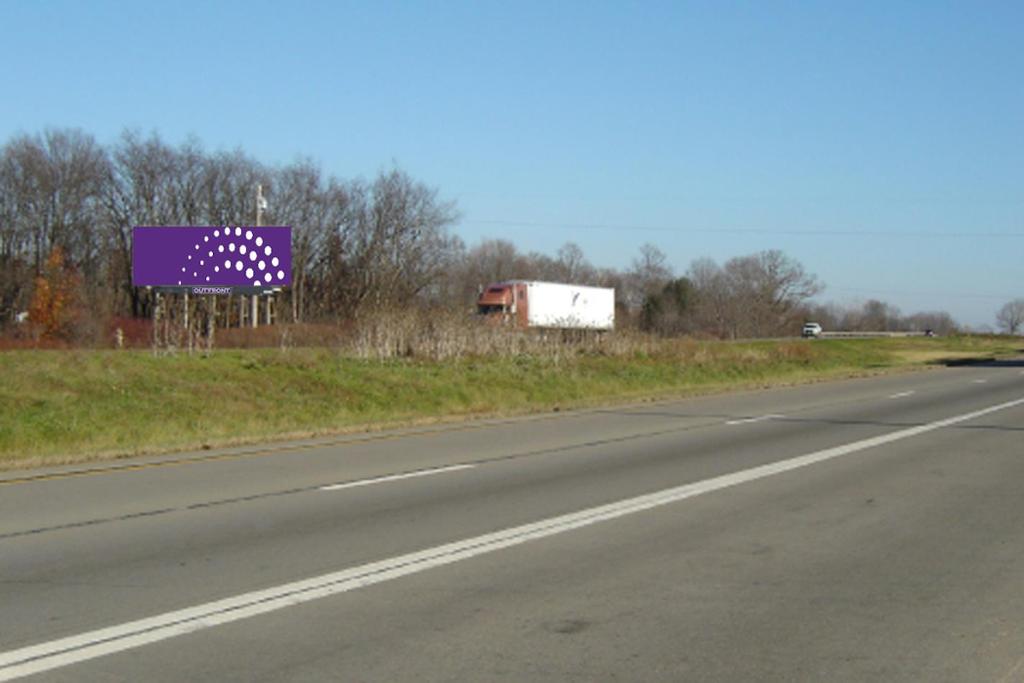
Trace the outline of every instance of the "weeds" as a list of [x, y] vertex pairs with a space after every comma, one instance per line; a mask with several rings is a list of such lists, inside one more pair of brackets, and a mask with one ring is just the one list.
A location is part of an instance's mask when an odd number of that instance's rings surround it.
[[628, 330], [581, 335], [493, 327], [455, 314], [398, 313], [378, 316], [346, 327], [326, 325], [269, 326], [252, 330], [217, 330], [218, 343], [263, 344], [267, 348], [219, 349], [207, 356], [178, 353], [155, 356], [148, 350], [28, 350], [0, 352], [0, 467], [25, 466], [326, 433], [458, 416], [510, 414], [661, 396], [674, 396], [747, 387], [758, 387], [871, 373], [949, 358], [1020, 353], [1019, 340], [1006, 338], [884, 339], [722, 343], [688, 338], [664, 339]]

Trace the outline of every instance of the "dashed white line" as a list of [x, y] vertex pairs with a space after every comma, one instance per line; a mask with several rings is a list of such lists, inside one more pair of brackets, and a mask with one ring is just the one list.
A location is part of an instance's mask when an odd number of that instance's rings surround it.
[[1024, 404], [1023, 398], [972, 412], [737, 472], [551, 518], [304, 580], [55, 640], [0, 653], [0, 681], [6, 681], [137, 647], [390, 580], [568, 531], [764, 478], [922, 434]]
[[895, 399], [907, 397], [916, 394], [914, 390], [897, 393], [889, 396], [890, 399]]
[[400, 474], [383, 476], [374, 478], [323, 486], [319, 490], [328, 491], [332, 491], [406, 479], [433, 475], [460, 470], [469, 469], [477, 466], [473, 464], [462, 464], [426, 470], [417, 471]]
[[988, 382], [988, 380], [986, 379], [977, 379], [973, 380], [973, 383], [978, 384], [983, 384]]
[[785, 416], [781, 415], [775, 414], [766, 415], [757, 417], [731, 420], [725, 422], [726, 425], [734, 425], [755, 423], [768, 420], [781, 418]]

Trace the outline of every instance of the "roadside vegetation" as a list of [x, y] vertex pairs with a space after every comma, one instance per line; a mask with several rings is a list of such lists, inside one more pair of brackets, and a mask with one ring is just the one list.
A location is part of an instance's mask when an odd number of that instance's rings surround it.
[[[452, 231], [460, 219], [456, 204], [396, 167], [369, 178], [336, 179], [310, 160], [270, 167], [243, 152], [208, 151], [194, 138], [177, 145], [129, 130], [107, 146], [80, 129], [13, 135], [0, 151], [0, 467], [20, 467], [321, 434], [472, 416], [493, 416], [807, 381], [920, 367], [958, 357], [1017, 352], [1013, 338], [958, 336], [959, 326], [945, 311], [905, 314], [881, 300], [838, 305], [818, 302], [825, 284], [799, 261], [773, 248], [718, 261], [697, 256], [682, 271], [654, 244], [642, 244], [628, 268], [597, 267], [570, 241], [549, 256], [507, 239], [484, 239], [470, 247]], [[259, 303], [259, 328], [252, 327], [250, 298], [187, 296], [132, 285], [132, 226], [253, 224], [259, 211], [264, 225], [292, 226], [292, 285]], [[602, 336], [517, 331], [483, 324], [472, 314], [482, 286], [507, 279], [544, 280], [615, 288], [615, 332]], [[939, 338], [804, 341], [793, 338], [810, 319], [830, 331], [935, 332]], [[1024, 309], [1013, 301], [999, 313], [999, 326], [1012, 334], [1021, 329]]]
[[[267, 165], [243, 151], [211, 151], [193, 137], [179, 144], [128, 129], [107, 145], [81, 129], [48, 129], [35, 134], [19, 133], [0, 145], [0, 346], [57, 346], [110, 348], [116, 332], [153, 318], [158, 300], [154, 291], [132, 285], [132, 231], [134, 226], [252, 225], [260, 203], [263, 225], [292, 226], [291, 285], [275, 297], [275, 323], [301, 324], [346, 323], [397, 308], [472, 311], [481, 286], [507, 279], [543, 280], [615, 288], [616, 326], [660, 334], [736, 339], [797, 335], [804, 321], [816, 320], [827, 330], [868, 331], [932, 331], [943, 336], [958, 331], [957, 322], [945, 311], [904, 312], [880, 299], [840, 304], [819, 301], [826, 283], [807, 265], [776, 249], [735, 255], [720, 262], [692, 252], [689, 264], [675, 263], [656, 244], [639, 244], [629, 266], [607, 267], [590, 262], [579, 245], [568, 241], [552, 254], [537, 253], [518, 241], [516, 225], [494, 226], [498, 237], [467, 246], [455, 231], [461, 217], [457, 205], [436, 189], [397, 168], [383, 169], [370, 178], [337, 178], [309, 159], [282, 166]], [[219, 330], [245, 327], [246, 309], [235, 296], [201, 313]], [[1021, 325], [1019, 301], [1000, 313], [999, 327], [1013, 334]]]
[[110, 458], [181, 449], [199, 449], [278, 438], [320, 435], [473, 416], [497, 416], [772, 386], [926, 367], [959, 358], [995, 357], [1020, 352], [1020, 341], [1007, 337], [962, 336], [942, 338], [732, 342], [665, 339], [637, 333], [620, 333], [568, 342], [560, 338], [475, 329], [477, 349], [451, 335], [403, 332], [400, 326], [381, 326], [336, 339], [331, 347], [228, 349], [206, 354], [155, 354], [149, 350], [19, 350], [0, 354], [0, 467], [12, 468]]

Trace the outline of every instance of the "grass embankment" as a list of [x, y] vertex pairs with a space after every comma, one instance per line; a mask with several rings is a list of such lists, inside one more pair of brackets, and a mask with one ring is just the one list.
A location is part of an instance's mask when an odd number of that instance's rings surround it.
[[553, 358], [526, 356], [429, 361], [410, 359], [378, 361], [358, 360], [331, 349], [223, 350], [206, 357], [199, 355], [156, 356], [144, 351], [17, 351], [0, 354], [0, 467], [22, 467], [263, 440], [274, 437], [321, 434], [465, 415], [501, 415], [612, 402], [802, 382], [920, 366], [943, 359], [1019, 353], [1019, 345], [1006, 338], [963, 337], [942, 339], [893, 339], [728, 343], [677, 340], [645, 353], [584, 353]]

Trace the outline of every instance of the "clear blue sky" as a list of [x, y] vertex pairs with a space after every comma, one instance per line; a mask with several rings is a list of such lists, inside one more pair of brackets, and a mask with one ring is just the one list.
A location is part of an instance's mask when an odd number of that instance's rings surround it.
[[594, 264], [626, 268], [644, 241], [661, 246], [680, 274], [695, 257], [725, 258], [776, 247], [799, 259], [829, 286], [822, 298], [848, 303], [876, 296], [910, 311], [942, 308], [969, 325], [993, 324], [995, 310], [1011, 297], [1024, 296], [1024, 2], [1008, 2], [472, 2], [61, 2], [0, 0], [0, 139], [49, 127], [79, 127], [110, 144], [126, 126], [157, 132], [174, 144], [194, 133], [209, 149], [240, 148], [271, 165], [309, 156], [338, 177], [370, 176], [394, 163], [457, 202], [464, 217], [455, 229], [471, 246], [483, 237], [506, 237], [528, 250], [552, 253], [565, 241], [576, 241]]

